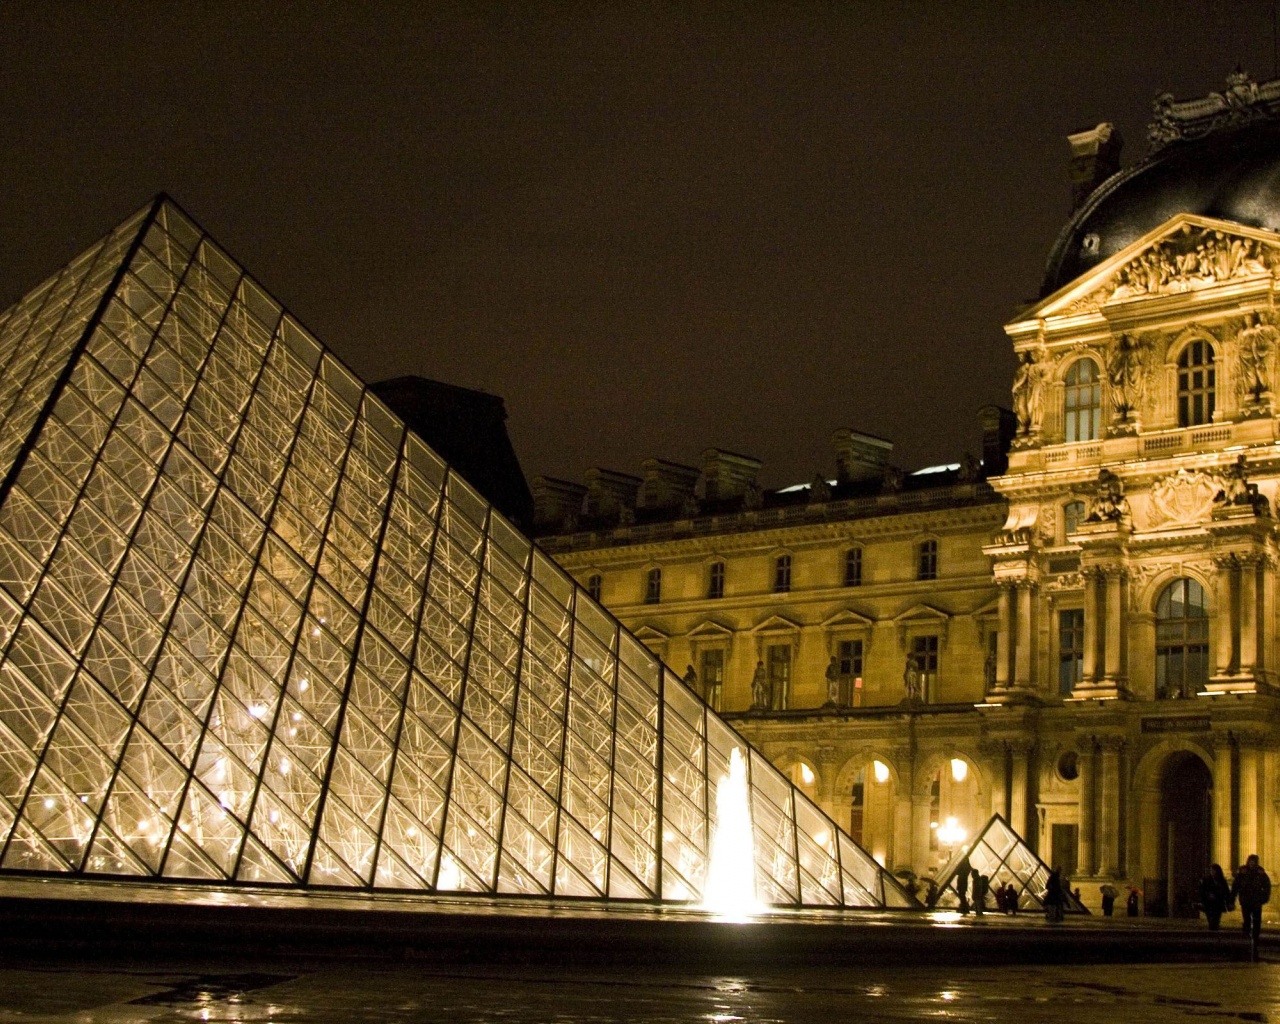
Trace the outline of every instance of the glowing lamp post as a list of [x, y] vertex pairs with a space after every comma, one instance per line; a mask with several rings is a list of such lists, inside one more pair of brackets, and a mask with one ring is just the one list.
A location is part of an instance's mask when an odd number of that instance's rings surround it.
[[952, 849], [963, 844], [967, 838], [967, 832], [958, 822], [955, 816], [948, 816], [943, 824], [937, 828], [937, 835], [939, 843], [948, 849]]

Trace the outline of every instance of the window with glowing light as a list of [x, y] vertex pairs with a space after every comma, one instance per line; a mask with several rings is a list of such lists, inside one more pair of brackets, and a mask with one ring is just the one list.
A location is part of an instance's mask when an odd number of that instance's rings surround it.
[[1101, 414], [1101, 387], [1097, 365], [1093, 359], [1085, 357], [1073, 363], [1064, 377], [1064, 398], [1065, 440], [1071, 442], [1096, 440], [1100, 436]]
[[1205, 591], [1198, 582], [1189, 578], [1181, 578], [1173, 581], [1164, 588], [1156, 602], [1156, 695], [1160, 698], [1181, 698], [1194, 696], [1206, 687], [1208, 680], [1208, 646], [1209, 624]]

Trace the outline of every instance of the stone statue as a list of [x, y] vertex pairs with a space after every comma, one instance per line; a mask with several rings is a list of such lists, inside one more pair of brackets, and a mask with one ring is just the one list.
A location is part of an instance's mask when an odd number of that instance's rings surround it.
[[1230, 506], [1251, 508], [1256, 516], [1271, 516], [1270, 503], [1266, 496], [1260, 493], [1256, 484], [1248, 482], [1246, 474], [1246, 460], [1244, 455], [1240, 455], [1225, 477], [1223, 487], [1215, 497], [1214, 502], [1217, 507]]
[[689, 663], [682, 679], [683, 683], [692, 691], [705, 699], [705, 695], [700, 691], [698, 677], [695, 669], [693, 665]]
[[883, 472], [882, 479], [882, 486], [884, 491], [890, 493], [895, 493], [902, 490], [905, 480], [905, 475], [902, 469], [896, 466], [890, 465], [886, 465]]
[[751, 682], [752, 692], [752, 711], [767, 711], [770, 707], [770, 689], [765, 669], [762, 661], [757, 661]]
[[1271, 357], [1280, 339], [1280, 331], [1272, 324], [1263, 322], [1260, 315], [1256, 312], [1251, 315], [1249, 323], [1237, 336], [1239, 355], [1241, 392], [1250, 396], [1254, 404], [1260, 404], [1265, 396], [1271, 393]]
[[995, 651], [988, 649], [984, 662], [983, 670], [986, 687], [988, 692], [995, 689], [997, 677], [997, 661]]
[[814, 476], [810, 486], [808, 499], [810, 503], [818, 503], [831, 501], [832, 495], [832, 488], [822, 474], [819, 473]]
[[748, 510], [759, 510], [763, 505], [763, 489], [755, 482], [753, 481], [747, 484], [743, 494], [743, 507]]
[[832, 706], [840, 705], [840, 697], [839, 663], [837, 657], [832, 655], [825, 672], [827, 691], [827, 705]]
[[1118, 522], [1130, 516], [1129, 504], [1124, 495], [1123, 483], [1118, 476], [1106, 468], [1099, 470], [1095, 493], [1086, 522]]
[[1028, 438], [1039, 434], [1043, 419], [1046, 384], [1051, 371], [1045, 362], [1038, 358], [1036, 353], [1029, 350], [1021, 354], [1013, 385], [1013, 406], [1019, 423], [1018, 432], [1021, 437]]
[[922, 699], [922, 689], [923, 679], [915, 654], [908, 654], [903, 676], [906, 701], [912, 703], [920, 703]]
[[1108, 361], [1107, 369], [1110, 387], [1110, 396], [1117, 423], [1126, 424], [1132, 421], [1145, 391], [1145, 376], [1143, 372], [1143, 361], [1146, 344], [1132, 336], [1121, 334], [1113, 343]]
[[965, 452], [961, 460], [958, 475], [958, 481], [968, 483], [977, 481], [981, 475], [981, 463], [971, 453]]

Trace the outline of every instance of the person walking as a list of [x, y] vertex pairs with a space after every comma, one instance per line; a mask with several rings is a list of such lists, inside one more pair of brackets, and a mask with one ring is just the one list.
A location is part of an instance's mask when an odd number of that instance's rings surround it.
[[955, 884], [959, 897], [959, 913], [963, 915], [967, 914], [970, 908], [969, 901], [969, 884], [971, 869], [969, 860], [966, 856], [957, 867], [954, 878]]
[[1257, 854], [1250, 854], [1244, 865], [1237, 871], [1230, 892], [1231, 898], [1237, 900], [1241, 908], [1244, 933], [1249, 936], [1254, 948], [1254, 957], [1256, 960], [1256, 945], [1260, 934], [1262, 906], [1269, 902], [1271, 891], [1271, 884], [1268, 874], [1261, 866]]
[[1139, 891], [1133, 886], [1129, 887], [1126, 905], [1126, 912], [1128, 917], [1135, 918], [1139, 916], [1140, 902]]
[[1200, 882], [1200, 902], [1207, 921], [1209, 930], [1219, 930], [1221, 916], [1231, 903], [1231, 889], [1225, 879], [1221, 866], [1215, 862]]
[[1018, 894], [1011, 882], [1005, 885], [1005, 906], [1007, 915], [1016, 915], [1018, 912]]
[[1059, 923], [1063, 920], [1064, 906], [1066, 896], [1060, 869], [1054, 868], [1051, 872], [1048, 879], [1043, 897], [1046, 919], [1047, 923]]
[[990, 882], [988, 876], [979, 872], [974, 874], [973, 885], [973, 902], [975, 914], [980, 917], [984, 914]]
[[1118, 894], [1118, 890], [1109, 883], [1105, 883], [1100, 888], [1102, 912], [1105, 917], [1109, 917], [1113, 916], [1114, 907]]

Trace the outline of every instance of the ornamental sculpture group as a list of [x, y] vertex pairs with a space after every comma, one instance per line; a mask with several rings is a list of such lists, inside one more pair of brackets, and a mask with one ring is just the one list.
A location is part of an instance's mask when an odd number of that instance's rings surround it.
[[[1215, 509], [1247, 508], [1256, 516], [1270, 517], [1272, 513], [1269, 499], [1259, 491], [1258, 486], [1248, 480], [1246, 458], [1241, 454], [1221, 478], [1222, 484], [1212, 501]], [[1127, 522], [1131, 517], [1129, 502], [1125, 496], [1123, 482], [1115, 473], [1105, 468], [1099, 471], [1086, 523]]]

